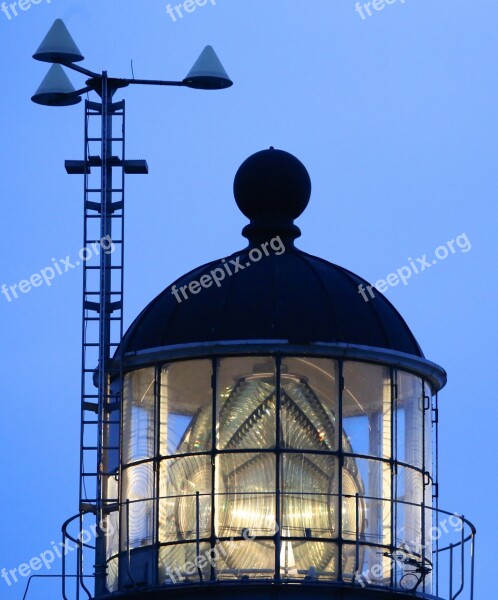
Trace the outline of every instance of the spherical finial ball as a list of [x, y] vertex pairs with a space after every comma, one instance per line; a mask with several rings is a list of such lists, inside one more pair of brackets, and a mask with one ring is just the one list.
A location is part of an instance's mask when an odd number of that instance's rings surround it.
[[311, 181], [305, 166], [294, 156], [287, 152], [272, 148], [258, 152], [246, 159], [237, 171], [234, 182], [234, 194], [238, 207], [245, 216], [254, 221], [265, 219], [273, 220], [278, 222], [296, 219], [306, 209], [311, 193]]

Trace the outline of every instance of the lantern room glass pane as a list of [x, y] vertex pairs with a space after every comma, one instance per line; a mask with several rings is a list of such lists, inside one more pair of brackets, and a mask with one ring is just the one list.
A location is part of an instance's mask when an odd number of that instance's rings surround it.
[[281, 445], [286, 448], [331, 451], [338, 450], [338, 431], [337, 422], [338, 400], [338, 371], [337, 362], [329, 359], [301, 358], [283, 358], [281, 365], [281, 379], [280, 383], [281, 397], [280, 401], [281, 411]]
[[[355, 460], [365, 492], [365, 498], [360, 512], [365, 516], [360, 526], [362, 539], [369, 543], [384, 544], [388, 547], [391, 543], [392, 519], [392, 492], [391, 469], [389, 462], [372, 459], [366, 459], [356, 458]], [[352, 522], [355, 511], [352, 501], [349, 506], [350, 514], [348, 518], [348, 523]], [[346, 476], [342, 479], [346, 482]]]
[[392, 573], [396, 565], [395, 561], [391, 558], [384, 556], [388, 550], [381, 546], [361, 546], [358, 552], [359, 561], [357, 563], [355, 555], [356, 551], [355, 547], [351, 545], [346, 545], [343, 550], [349, 558], [345, 563], [343, 560], [343, 577], [346, 582], [354, 581], [357, 586], [365, 587], [369, 585], [384, 586], [390, 586], [393, 575]]
[[362, 539], [366, 528], [365, 501], [364, 499], [365, 493], [364, 485], [356, 465], [356, 459], [346, 458], [342, 472], [342, 538], [351, 540]]
[[287, 579], [310, 580], [327, 580], [332, 581], [337, 579], [337, 544], [324, 541], [287, 540], [283, 539], [281, 544], [280, 557], [280, 576]]
[[256, 579], [266, 579], [273, 578], [275, 574], [275, 547], [272, 541], [253, 539], [249, 539], [246, 541], [224, 541], [217, 544], [216, 548], [218, 551], [218, 559], [216, 563], [216, 575], [219, 580], [239, 580], [243, 578]]
[[436, 400], [432, 398], [433, 393], [430, 385], [424, 382], [424, 396], [426, 399], [426, 408], [424, 416], [425, 424], [425, 470], [432, 475], [433, 469], [432, 444], [433, 422], [432, 424], [433, 416], [432, 408]]
[[[327, 455], [297, 454], [292, 453], [282, 455], [281, 478], [281, 537], [301, 537], [305, 538], [320, 537], [332, 538], [337, 536], [337, 518], [338, 460]], [[301, 553], [305, 552], [305, 546], [301, 545]]]
[[396, 520], [396, 540], [398, 545], [405, 545], [409, 548], [414, 548], [419, 545], [422, 537], [422, 525], [421, 504], [424, 499], [424, 477], [421, 472], [412, 468], [399, 466], [397, 470], [396, 483], [396, 499], [400, 501], [396, 506], [397, 515]]
[[383, 366], [351, 361], [344, 363], [343, 375], [344, 379], [344, 387], [342, 399], [344, 430], [348, 437], [351, 448], [353, 453], [375, 456], [390, 459], [392, 455], [392, 399], [390, 369]]
[[276, 460], [274, 455], [269, 453], [244, 453], [221, 454], [216, 458], [215, 479], [215, 499], [216, 533], [218, 537], [243, 536], [248, 537], [270, 536], [275, 533]]
[[197, 532], [200, 539], [209, 538], [211, 534], [211, 488], [212, 474], [211, 457], [207, 455], [194, 455], [186, 457], [166, 459], [161, 462], [160, 473], [160, 487], [166, 494], [159, 499], [159, 542], [169, 542], [179, 540], [197, 539]]
[[108, 560], [106, 564], [107, 565], [106, 584], [107, 589], [109, 592], [113, 592], [117, 591], [118, 587], [119, 565], [119, 560], [116, 556], [115, 558]]
[[128, 466], [122, 473], [124, 497], [128, 502], [123, 507], [121, 512], [122, 548], [124, 550], [142, 547], [154, 543], [155, 519], [154, 469], [152, 461], [136, 465]]
[[129, 373], [124, 377], [123, 396], [123, 431], [122, 458], [123, 462], [121, 495], [128, 503], [123, 506], [120, 517], [122, 551], [154, 544], [155, 520], [154, 510], [155, 480], [153, 464], [150, 460], [155, 454], [155, 368], [146, 368]]
[[124, 377], [123, 398], [123, 464], [126, 464], [153, 457], [155, 452], [155, 372], [154, 368], [146, 368], [129, 373]]
[[164, 456], [209, 451], [212, 446], [212, 388], [211, 383], [212, 363], [210, 359], [181, 361], [165, 365], [161, 370], [160, 391], [160, 454]]
[[170, 546], [163, 546], [159, 548], [159, 580], [160, 584], [170, 585], [189, 581], [192, 582], [209, 581], [211, 570], [211, 564], [214, 560], [211, 551], [210, 543], [201, 543], [197, 549], [197, 543], [184, 543]]
[[[102, 528], [105, 534], [106, 554], [107, 565], [106, 582], [107, 589], [111, 592], [116, 590], [118, 585], [118, 559], [116, 558], [119, 553], [119, 511], [112, 511], [104, 517]], [[107, 498], [118, 498], [118, 482], [116, 477], [106, 477], [106, 494]]]
[[424, 404], [423, 381], [418, 377], [402, 371], [398, 371], [396, 376], [397, 386], [397, 423], [398, 427], [397, 436], [397, 460], [422, 469], [424, 460], [423, 436], [424, 418]]
[[275, 447], [276, 420], [275, 416], [276, 404], [275, 394], [276, 390], [276, 381], [274, 360], [270, 357], [239, 357], [222, 359], [219, 364], [217, 376], [217, 447], [221, 450], [244, 449], [263, 449]]

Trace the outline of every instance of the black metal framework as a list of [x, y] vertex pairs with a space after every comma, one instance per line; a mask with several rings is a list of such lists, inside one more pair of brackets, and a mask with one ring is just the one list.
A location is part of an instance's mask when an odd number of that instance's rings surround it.
[[[125, 101], [113, 102], [113, 96], [117, 89], [104, 71], [100, 80], [101, 86], [96, 90], [101, 97], [101, 103], [85, 100], [84, 160], [69, 160], [65, 163], [67, 174], [84, 174], [84, 222], [83, 249], [80, 254], [83, 268], [82, 352], [79, 513], [80, 532], [85, 528], [85, 515], [89, 514], [98, 525], [104, 521], [107, 513], [117, 507], [118, 497], [110, 497], [103, 493], [102, 479], [108, 476], [107, 465], [110, 453], [119, 454], [120, 447], [117, 440], [110, 441], [109, 429], [119, 426], [120, 391], [110, 389], [111, 378], [122, 378], [122, 368], [119, 362], [111, 364], [111, 359], [123, 336], [124, 231], [125, 174], [146, 174], [148, 170], [146, 161], [125, 160]], [[95, 585], [97, 590], [105, 590], [105, 543], [102, 533], [96, 529], [96, 558], [90, 563], [95, 566]], [[86, 584], [82, 548], [80, 543], [78, 549], [77, 574], [80, 582], [75, 591], [78, 599], [82, 589], [90, 598], [91, 593]], [[98, 265], [87, 260], [87, 256], [98, 255]], [[66, 598], [65, 580], [63, 582], [63, 597]]]
[[[265, 572], [252, 573], [247, 569], [220, 569], [218, 564], [196, 566], [192, 574], [169, 568], [169, 584], [164, 576], [165, 566], [160, 564], [161, 549], [190, 548], [193, 563], [208, 552], [221, 554], [234, 543], [250, 543], [243, 528], [236, 536], [220, 535], [217, 510], [229, 496], [245, 495], [241, 491], [221, 492], [217, 484], [220, 456], [247, 454], [248, 448], [226, 448], [221, 451], [217, 446], [220, 382], [219, 367], [224, 358], [205, 359], [211, 374], [208, 382], [211, 410], [205, 419], [210, 426], [210, 447], [202, 452], [181, 452], [165, 454], [161, 439], [164, 422], [161, 410], [163, 363], [148, 369], [153, 379], [149, 401], [144, 394], [141, 400], [154, 403], [150, 417], [154, 424], [153, 449], [147, 457], [127, 463], [122, 451], [126, 443], [125, 418], [121, 412], [121, 461], [110, 468], [109, 477], [119, 477], [120, 493], [118, 511], [106, 516], [120, 529], [118, 550], [107, 554], [107, 581], [114, 577], [113, 591], [129, 591], [142, 588], [196, 582], [206, 584], [221, 583], [239, 578], [272, 581], [276, 583], [316, 581], [333, 585], [380, 588], [415, 593], [421, 597], [455, 599], [464, 589], [465, 573], [470, 568], [469, 598], [473, 598], [473, 552], [475, 531], [471, 522], [431, 506], [433, 492], [432, 465], [427, 465], [428, 451], [426, 440], [428, 434], [437, 441], [437, 403], [428, 402], [432, 394], [428, 382], [421, 380], [420, 409], [423, 415], [421, 435], [422, 450], [419, 466], [398, 457], [398, 404], [402, 398], [400, 376], [412, 376], [407, 372], [394, 367], [387, 368], [389, 387], [385, 395], [385, 417], [390, 421], [390, 435], [384, 441], [390, 448], [390, 456], [378, 456], [358, 451], [347, 442], [348, 426], [344, 421], [344, 390], [349, 388], [344, 369], [351, 361], [337, 360], [337, 377], [334, 384], [337, 403], [337, 431], [345, 433], [337, 436], [338, 447], [333, 451], [301, 448], [282, 448], [277, 433], [273, 447], [255, 449], [259, 453], [275, 456], [275, 486], [271, 494], [266, 489], [260, 493], [274, 498], [275, 531], [268, 535], [257, 535], [257, 543], [270, 544], [274, 552], [274, 564]], [[300, 535], [282, 535], [281, 454], [328, 456], [339, 463], [336, 491], [329, 492], [327, 502], [341, 507], [336, 513], [337, 527], [324, 536], [305, 527]], [[164, 466], [168, 461], [188, 459], [198, 460], [203, 455], [209, 468], [210, 491], [198, 490], [189, 494], [164, 494]], [[335, 549], [335, 568], [324, 574], [313, 568], [282, 573], [281, 564], [283, 549], [294, 544], [332, 544]], [[357, 465], [374, 465], [385, 474], [389, 495], [373, 495], [359, 485], [355, 495], [344, 491], [345, 463], [351, 469]], [[195, 508], [184, 511], [189, 517], [189, 530], [184, 529], [176, 539], [161, 539], [161, 506], [167, 503], [177, 506], [181, 503]], [[275, 431], [280, 432], [282, 361], [300, 356], [259, 356], [274, 363], [275, 385]], [[398, 473], [408, 471], [423, 481], [420, 502], [408, 501], [399, 490], [403, 483]], [[139, 498], [130, 496], [125, 480], [134, 469], [141, 476], [152, 477], [151, 493]], [[369, 530], [365, 526], [365, 513], [378, 519], [386, 514], [389, 521], [380, 539], [369, 538]], [[420, 531], [418, 541], [399, 537], [398, 523], [405, 522], [409, 511]], [[130, 538], [130, 520], [136, 520], [138, 514], [151, 522], [139, 542]], [[343, 511], [346, 501], [354, 504], [354, 528], [345, 532]], [[446, 531], [448, 543], [440, 540], [441, 520], [445, 515], [454, 519], [453, 531]], [[344, 569], [343, 558], [347, 552], [354, 557], [354, 569]], [[191, 366], [194, 379], [199, 360], [179, 361]], [[136, 389], [123, 401], [123, 411], [134, 394], [144, 392]], [[298, 493], [304, 502], [313, 493], [302, 490]], [[128, 381], [137, 373], [146, 369], [127, 373]], [[209, 521], [209, 532], [203, 533], [204, 523]], [[258, 492], [251, 491], [246, 497], [254, 497]], [[206, 518], [206, 506], [211, 507]], [[361, 478], [362, 466], [357, 469]], [[450, 528], [443, 523], [443, 530]]]

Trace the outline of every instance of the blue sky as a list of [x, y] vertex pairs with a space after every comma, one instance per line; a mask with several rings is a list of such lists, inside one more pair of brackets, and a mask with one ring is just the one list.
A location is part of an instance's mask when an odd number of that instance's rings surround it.
[[[0, 13], [0, 35], [3, 86], [0, 101], [1, 160], [3, 195], [0, 244], [1, 284], [13, 285], [52, 264], [52, 259], [76, 254], [82, 245], [82, 180], [65, 174], [63, 160], [83, 158], [83, 107], [46, 108], [29, 101], [48, 68], [30, 58], [55, 18], [63, 18], [86, 59], [84, 66], [116, 76], [129, 76], [132, 58], [136, 78], [183, 79], [205, 44], [213, 44], [235, 86], [226, 91], [208, 92], [176, 88], [127, 88], [127, 158], [147, 158], [151, 174], [127, 179], [126, 326], [157, 293], [182, 274], [203, 263], [235, 252], [246, 244], [239, 233], [246, 222], [232, 199], [232, 181], [237, 168], [249, 154], [272, 145], [296, 154], [308, 168], [314, 188], [310, 205], [298, 222], [303, 232], [298, 247], [345, 267], [374, 282], [423, 255], [434, 257], [435, 250], [462, 235], [471, 243], [467, 252], [454, 244], [455, 252], [386, 292], [414, 332], [427, 357], [448, 370], [448, 385], [440, 395], [440, 507], [468, 516], [478, 527], [476, 598], [491, 597], [495, 589], [493, 560], [498, 518], [490, 507], [496, 491], [497, 412], [496, 393], [497, 324], [496, 250], [498, 133], [498, 78], [496, 74], [498, 4], [493, 0], [396, 1], [362, 19], [353, 0], [215, 0], [174, 21], [166, 12], [166, 1], [41, 0], [15, 15]], [[61, 523], [77, 511], [79, 428], [81, 269], [76, 268], [10, 302], [1, 295], [2, 369], [0, 568], [14, 568], [58, 542]], [[48, 598], [59, 589], [59, 583], [37, 581], [30, 598]], [[0, 579], [0, 598], [10, 600], [23, 597], [24, 582], [9, 587]], [[72, 83], [81, 88], [85, 77], [70, 73]]]

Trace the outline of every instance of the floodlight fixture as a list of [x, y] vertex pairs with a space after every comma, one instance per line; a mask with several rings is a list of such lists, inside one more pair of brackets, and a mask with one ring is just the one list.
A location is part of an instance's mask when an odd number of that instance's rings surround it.
[[[106, 72], [100, 74], [75, 64], [83, 60], [83, 56], [64, 23], [61, 19], [56, 19], [46, 36], [33, 56], [38, 61], [54, 63], [39, 88], [32, 98], [33, 102], [44, 105], [55, 106], [66, 106], [75, 104], [79, 102], [78, 97], [90, 90], [94, 90], [101, 96], [109, 94], [111, 98], [117, 89], [125, 87], [131, 84], [138, 85], [154, 85], [188, 87], [196, 89], [211, 90], [225, 89], [233, 85], [215, 51], [212, 46], [207, 45], [201, 53], [186, 77], [180, 81], [125, 78], [114, 78], [108, 77]], [[60, 65], [88, 76], [86, 87], [76, 91], [62, 69]], [[105, 85], [107, 92], [102, 89]]]

